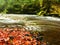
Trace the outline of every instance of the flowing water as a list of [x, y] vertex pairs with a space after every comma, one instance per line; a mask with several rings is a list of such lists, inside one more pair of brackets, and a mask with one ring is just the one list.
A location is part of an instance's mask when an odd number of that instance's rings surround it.
[[[10, 18], [9, 18], [17, 21], [18, 20], [18, 23], [17, 24], [21, 23], [21, 24], [24, 24], [24, 28], [26, 28], [27, 30], [37, 30], [44, 34], [45, 39], [47, 41], [48, 45], [60, 45], [60, 18], [55, 18], [55, 17], [39, 17], [35, 15], [35, 16], [34, 15], [32, 16], [32, 15], [29, 16], [29, 15], [8, 15], [8, 14], [7, 15], [4, 15], [4, 17]], [[15, 24], [16, 24], [16, 23]]]

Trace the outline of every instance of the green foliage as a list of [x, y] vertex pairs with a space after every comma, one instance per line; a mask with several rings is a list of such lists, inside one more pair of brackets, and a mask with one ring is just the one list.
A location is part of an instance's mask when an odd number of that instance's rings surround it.
[[[52, 16], [59, 17], [59, 12], [57, 8], [60, 8], [57, 6], [60, 6], [56, 4], [60, 4], [59, 1], [60, 0], [43, 0], [42, 3], [43, 3], [41, 9], [40, 7], [40, 12], [36, 13], [40, 16]], [[52, 6], [53, 6], [53, 7], [52, 8]]]
[[[39, 0], [35, 1], [37, 0], [3, 0], [1, 1], [0, 2], [0, 13], [12, 13], [16, 14], [14, 13], [19, 14], [37, 14], [35, 13], [39, 12], [40, 7], [40, 3]], [[2, 10], [1, 11], [1, 9], [2, 9]]]
[[50, 10], [53, 10], [54, 11], [52, 7], [51, 9], [51, 4], [52, 2], [57, 4], [60, 4], [60, 0], [50, 0], [51, 1], [50, 3], [49, 0], [5, 0], [0, 0], [0, 13], [6, 13], [11, 14], [9, 13], [18, 14], [37, 14], [41, 16], [42, 14], [42, 16], [47, 15], [49, 15], [52, 11]]

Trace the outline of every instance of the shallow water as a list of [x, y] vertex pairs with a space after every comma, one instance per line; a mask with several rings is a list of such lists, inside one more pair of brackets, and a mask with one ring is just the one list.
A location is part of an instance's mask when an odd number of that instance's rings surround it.
[[[42, 17], [34, 16], [30, 15], [32, 16], [26, 15], [28, 16], [23, 15], [25, 16], [17, 15], [18, 16], [15, 15], [11, 16], [13, 15], [8, 15], [6, 16], [7, 15], [3, 16], [14, 20], [19, 20], [18, 25], [20, 22], [25, 22], [21, 24], [25, 24], [24, 27], [29, 28], [26, 30], [38, 30], [39, 32], [39, 29], [41, 33], [43, 33], [46, 40], [49, 44], [50, 45], [60, 45], [60, 18], [50, 17]], [[21, 20], [22, 20], [23, 21], [21, 21]], [[37, 29], [37, 27], [38, 27], [38, 28]]]

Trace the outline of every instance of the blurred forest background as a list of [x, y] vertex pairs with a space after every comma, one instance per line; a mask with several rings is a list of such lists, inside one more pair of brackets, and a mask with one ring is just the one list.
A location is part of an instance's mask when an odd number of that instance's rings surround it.
[[10, 14], [36, 14], [40, 16], [55, 16], [60, 17], [60, 0], [0, 0], [0, 13], [1, 13], [5, 14], [3, 13], [7, 14], [5, 13]]

